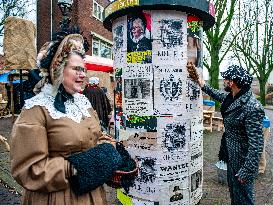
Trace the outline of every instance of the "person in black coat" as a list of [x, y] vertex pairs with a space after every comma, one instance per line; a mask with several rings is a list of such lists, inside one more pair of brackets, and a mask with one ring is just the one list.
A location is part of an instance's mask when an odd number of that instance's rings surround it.
[[109, 121], [109, 115], [111, 112], [112, 111], [110, 102], [105, 93], [99, 86], [99, 78], [95, 77], [91, 77], [89, 80], [89, 84], [87, 84], [83, 92], [83, 93], [89, 100], [90, 101], [93, 108], [96, 111], [101, 122], [101, 126], [102, 126], [106, 129], [107, 129]]
[[255, 178], [257, 177], [260, 158], [263, 148], [264, 139], [263, 136], [263, 120], [265, 113], [262, 105], [255, 97], [250, 89], [253, 78], [248, 71], [237, 65], [231, 65], [226, 71], [221, 73], [224, 80], [224, 90], [227, 92], [222, 92], [211, 87], [205, 84], [203, 80], [199, 78], [195, 79], [205, 93], [206, 93], [216, 100], [222, 103], [221, 107], [221, 111], [225, 128], [224, 138], [226, 146], [222, 143], [223, 147], [220, 149], [226, 149], [227, 171], [227, 178], [232, 205], [254, 205], [254, 192], [253, 188]]

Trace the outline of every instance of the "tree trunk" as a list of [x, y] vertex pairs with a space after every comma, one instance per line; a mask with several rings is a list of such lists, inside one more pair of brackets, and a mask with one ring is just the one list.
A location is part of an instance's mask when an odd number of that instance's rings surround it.
[[259, 84], [260, 90], [260, 101], [263, 106], [265, 106], [265, 99], [266, 91], [265, 87], [266, 85], [266, 81], [264, 80], [260, 80]]
[[[215, 51], [211, 52], [211, 66], [209, 72], [210, 76], [209, 83], [213, 88], [218, 89], [219, 89], [219, 51]], [[216, 102], [216, 108], [217, 110], [220, 106], [220, 103], [218, 102]]]
[[211, 66], [209, 71], [210, 77], [210, 78], [209, 82], [212, 87], [216, 89], [219, 89], [219, 51], [217, 50], [215, 50], [211, 52]]

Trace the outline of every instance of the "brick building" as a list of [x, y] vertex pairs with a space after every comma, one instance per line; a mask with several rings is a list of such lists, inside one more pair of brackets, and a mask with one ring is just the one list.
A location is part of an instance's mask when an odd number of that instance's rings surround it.
[[[98, 61], [103, 64], [108, 62], [112, 62], [112, 33], [105, 29], [103, 25], [103, 18], [102, 14], [104, 9], [110, 2], [109, 0], [74, 0], [73, 2], [71, 16], [70, 14], [71, 20], [70, 27], [74, 26], [78, 26], [83, 34], [83, 36], [87, 38], [89, 45], [89, 49], [86, 54], [97, 59], [96, 61]], [[37, 0], [37, 50], [39, 50], [44, 43], [51, 40], [51, 36], [56, 32], [60, 31], [60, 22], [62, 18], [61, 12], [57, 4], [58, 0]], [[113, 78], [111, 74], [103, 72], [98, 71], [88, 70], [87, 77], [95, 76], [100, 78], [100, 86], [106, 87], [108, 90], [110, 95], [113, 96]]]
[[[71, 21], [70, 26], [78, 26], [83, 33], [83, 34], [87, 39], [90, 46], [87, 54], [107, 58], [112, 58], [111, 48], [112, 44], [112, 33], [108, 31], [103, 27], [102, 20], [102, 13], [104, 8], [109, 4], [109, 0], [74, 0], [72, 6]], [[37, 0], [37, 50], [39, 50], [43, 44], [51, 39], [51, 35], [55, 32], [60, 31], [60, 27], [59, 23], [61, 20], [62, 15], [60, 10], [57, 4], [58, 0]]]

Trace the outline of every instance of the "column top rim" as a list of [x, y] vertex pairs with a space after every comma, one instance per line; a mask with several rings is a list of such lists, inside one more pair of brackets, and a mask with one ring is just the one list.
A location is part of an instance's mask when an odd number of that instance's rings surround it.
[[116, 19], [120, 17], [124, 16], [130, 13], [143, 10], [173, 10], [185, 12], [189, 15], [193, 15], [198, 17], [203, 23], [203, 30], [207, 30], [213, 26], [215, 22], [215, 8], [212, 2], [205, 0], [115, 0], [108, 5], [105, 9], [103, 14], [104, 18], [103, 24], [106, 29], [110, 31], [112, 30], [112, 22]]

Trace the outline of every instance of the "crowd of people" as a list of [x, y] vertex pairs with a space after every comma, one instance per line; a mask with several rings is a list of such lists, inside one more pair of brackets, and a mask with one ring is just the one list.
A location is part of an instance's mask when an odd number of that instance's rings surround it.
[[[70, 34], [65, 36], [60, 35], [42, 47], [37, 57], [37, 66], [40, 78], [33, 90], [36, 95], [26, 100], [23, 108], [13, 127], [11, 142], [11, 171], [14, 178], [24, 189], [22, 200], [22, 205], [38, 204], [43, 205], [49, 204], [53, 205], [62, 204], [71, 205], [75, 204], [98, 205], [107, 205], [103, 184], [110, 180], [114, 172], [122, 167], [123, 159], [120, 153], [116, 148], [116, 140], [106, 133], [113, 108], [107, 95], [107, 89], [100, 87], [99, 77], [91, 77], [83, 90], [86, 78], [84, 39], [80, 34]], [[251, 90], [251, 85], [253, 78], [246, 70], [239, 66], [229, 66], [226, 71], [221, 73], [224, 80], [224, 92], [217, 90], [206, 84], [202, 78], [196, 74], [192, 80], [196, 82], [204, 92], [221, 103], [221, 111], [225, 128], [221, 142], [220, 153], [221, 159], [227, 163], [227, 177], [232, 205], [255, 204], [254, 193], [254, 181], [258, 174], [260, 157], [264, 147], [263, 128], [262, 122], [265, 114], [263, 107], [254, 96]], [[131, 35], [132, 39], [128, 45], [131, 51], [149, 50], [151, 42], [144, 36], [145, 25], [141, 18], [132, 19]], [[173, 187], [174, 196], [170, 199], [174, 201], [181, 198], [179, 187]], [[190, 71], [197, 73], [193, 63]], [[189, 38], [188, 42], [194, 44], [193, 39]]]

